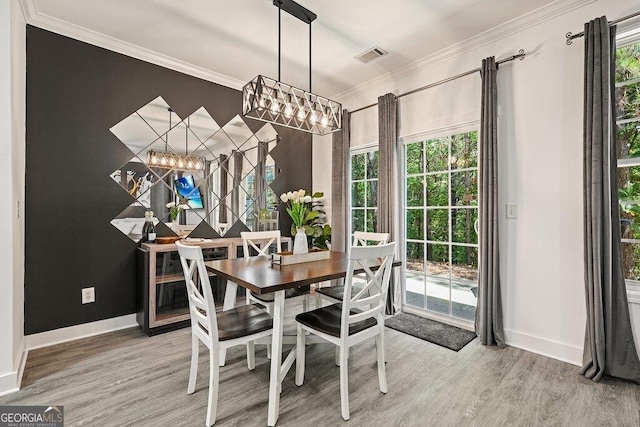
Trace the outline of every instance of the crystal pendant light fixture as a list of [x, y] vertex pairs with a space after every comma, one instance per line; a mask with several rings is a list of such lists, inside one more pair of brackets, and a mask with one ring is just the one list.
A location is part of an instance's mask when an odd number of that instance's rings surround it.
[[[274, 0], [273, 4], [278, 7], [278, 79], [276, 80], [262, 75], [258, 75], [243, 87], [243, 116], [296, 129], [315, 134], [322, 135], [336, 131], [341, 130], [342, 107], [340, 103], [315, 94], [311, 92], [311, 23], [317, 16], [312, 12], [292, 0]], [[309, 25], [309, 91], [303, 90], [280, 81], [280, 66], [281, 24], [280, 15], [283, 10]]]

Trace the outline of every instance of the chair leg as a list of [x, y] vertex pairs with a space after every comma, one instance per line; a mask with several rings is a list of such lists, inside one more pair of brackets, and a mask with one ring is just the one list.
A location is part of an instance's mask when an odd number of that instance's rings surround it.
[[387, 385], [385, 365], [384, 348], [384, 337], [382, 332], [376, 336], [376, 343], [377, 363], [379, 380], [380, 390], [381, 392], [386, 394], [388, 390]]
[[345, 345], [340, 347], [340, 384], [341, 406], [342, 416], [344, 420], [349, 420], [350, 416], [349, 403], [348, 378], [348, 349]]
[[198, 336], [192, 335], [192, 350], [190, 372], [187, 393], [190, 394], [194, 393], [197, 377], [198, 364], [199, 352], [199, 341]]
[[316, 310], [317, 309], [322, 307], [322, 298], [316, 290], [315, 301]]
[[340, 348], [341, 347], [337, 346], [335, 348], [335, 362], [336, 366], [340, 366], [341, 365], [340, 360]]
[[297, 326], [296, 359], [296, 369], [295, 384], [298, 386], [302, 386], [304, 381], [305, 365], [306, 336], [306, 332], [302, 328], [302, 327], [299, 323]]
[[206, 427], [212, 426], [215, 422], [216, 418], [219, 383], [219, 367], [218, 352], [214, 350], [215, 351], [210, 351], [210, 369], [209, 388], [208, 403], [206, 421]]
[[[273, 315], [273, 304], [265, 304], [265, 310], [266, 310], [268, 314]], [[267, 344], [266, 346], [267, 358], [269, 361], [271, 358], [271, 344]]]
[[303, 312], [309, 311], [310, 303], [310, 295], [308, 294], [304, 296], [303, 301]]
[[247, 353], [247, 361], [248, 369], [250, 370], [254, 370], [255, 368], [255, 346], [253, 341], [246, 343]]

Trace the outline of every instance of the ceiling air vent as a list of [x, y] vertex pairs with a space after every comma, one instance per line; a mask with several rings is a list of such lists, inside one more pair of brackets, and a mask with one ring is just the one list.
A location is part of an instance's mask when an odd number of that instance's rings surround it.
[[375, 46], [356, 56], [355, 59], [356, 59], [364, 63], [368, 63], [375, 59], [388, 54], [388, 52], [376, 46]]

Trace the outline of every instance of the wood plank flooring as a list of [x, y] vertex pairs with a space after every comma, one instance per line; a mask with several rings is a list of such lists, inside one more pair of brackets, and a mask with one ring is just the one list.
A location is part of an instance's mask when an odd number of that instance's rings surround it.
[[[334, 349], [328, 345], [308, 346], [305, 384], [299, 388], [294, 385], [295, 366], [283, 382], [279, 426], [530, 426], [547, 425], [570, 426], [640, 426], [640, 386], [611, 380], [595, 383], [580, 376], [577, 367], [514, 348], [501, 349], [482, 347], [476, 339], [457, 353], [387, 328], [387, 370], [389, 394], [379, 393], [373, 343], [365, 343], [353, 349], [350, 360], [350, 388], [351, 420], [345, 423], [340, 416], [339, 368], [334, 365]], [[135, 328], [32, 351], [29, 354], [21, 391], [0, 398], [0, 405], [64, 405], [66, 426], [202, 426], [206, 411], [208, 372], [207, 354], [203, 345], [196, 394], [186, 395], [190, 354], [190, 328], [149, 338]], [[265, 356], [265, 346], [256, 346], [256, 370], [247, 371], [244, 346], [229, 350], [227, 366], [222, 368], [217, 426], [266, 426], [269, 364]]]

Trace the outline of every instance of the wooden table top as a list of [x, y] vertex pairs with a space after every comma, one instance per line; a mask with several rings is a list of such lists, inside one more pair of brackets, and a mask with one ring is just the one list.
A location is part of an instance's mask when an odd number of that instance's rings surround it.
[[[210, 261], [205, 263], [208, 270], [223, 278], [232, 281], [256, 294], [265, 294], [334, 279], [346, 277], [348, 262], [348, 255], [343, 252], [331, 251], [330, 259], [282, 266], [278, 264], [272, 264], [270, 259], [265, 257], [253, 257]], [[400, 265], [399, 261], [395, 261], [394, 266]]]

